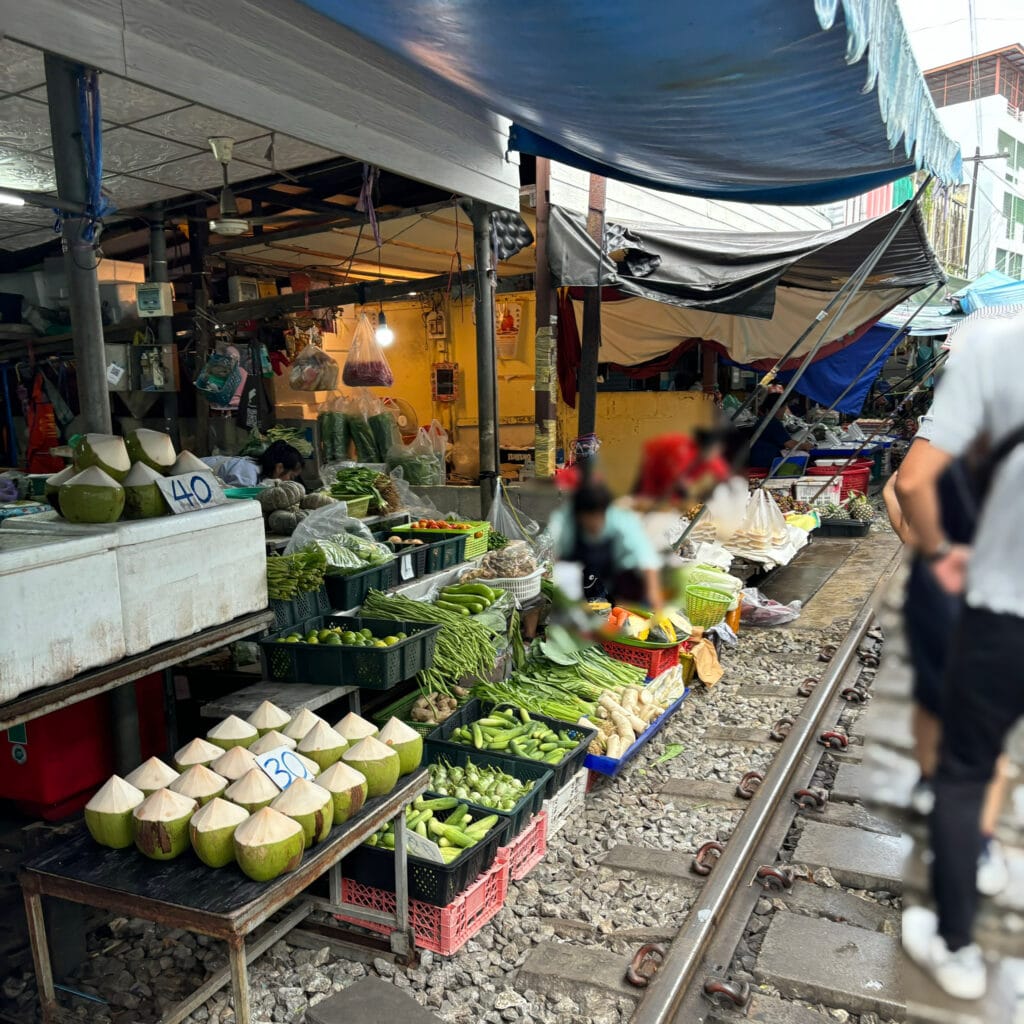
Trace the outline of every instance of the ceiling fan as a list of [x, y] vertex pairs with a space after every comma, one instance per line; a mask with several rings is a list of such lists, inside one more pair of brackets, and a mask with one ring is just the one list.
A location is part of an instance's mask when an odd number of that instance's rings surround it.
[[[223, 183], [219, 198], [217, 215], [208, 222], [211, 233], [227, 237], [241, 236], [249, 232], [254, 225], [261, 225], [307, 221], [330, 221], [330, 215], [322, 213], [286, 213], [275, 215], [259, 216], [243, 215], [239, 213], [237, 200], [229, 182], [228, 168], [232, 158], [235, 138], [222, 136], [207, 138], [215, 159], [222, 165]], [[344, 215], [345, 210], [339, 206], [339, 217]]]

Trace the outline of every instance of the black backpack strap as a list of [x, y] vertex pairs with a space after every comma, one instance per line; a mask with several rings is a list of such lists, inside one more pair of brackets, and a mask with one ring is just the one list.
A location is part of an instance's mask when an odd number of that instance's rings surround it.
[[1008, 456], [1020, 445], [1024, 442], [1024, 423], [1005, 437], [982, 460], [976, 471], [975, 477], [979, 506], [983, 504], [987, 496], [996, 472]]

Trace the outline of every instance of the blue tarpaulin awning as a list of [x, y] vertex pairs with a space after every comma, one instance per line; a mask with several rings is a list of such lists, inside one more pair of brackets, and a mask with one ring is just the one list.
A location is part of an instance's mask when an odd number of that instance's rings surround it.
[[960, 182], [960, 148], [942, 132], [928, 89], [912, 54], [895, 0], [729, 0], [725, 3], [666, 5], [643, 0], [475, 0], [474, 4], [437, 0], [378, 0], [360, 5], [341, 0], [303, 0], [309, 6], [459, 88], [495, 112], [512, 119], [511, 148], [640, 185], [687, 194], [748, 202], [795, 204], [822, 203], [860, 194], [924, 167], [945, 183]]
[[964, 314], [970, 314], [982, 309], [1024, 303], [1024, 281], [1013, 278], [999, 271], [992, 270], [983, 275], [952, 296]]

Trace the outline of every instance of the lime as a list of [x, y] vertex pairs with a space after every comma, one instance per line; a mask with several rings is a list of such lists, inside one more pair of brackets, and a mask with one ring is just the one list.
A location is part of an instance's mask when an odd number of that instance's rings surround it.
[[285, 638], [285, 642], [290, 643], [297, 643], [301, 642], [302, 638], [300, 636], [293, 634]]
[[373, 633], [369, 628], [365, 628], [359, 631], [361, 636], [368, 640], [373, 640]]
[[319, 640], [323, 642], [329, 639], [333, 635], [330, 629], [324, 629], [319, 631], [317, 635]]
[[398, 637], [393, 635], [383, 638], [385, 646], [392, 646], [400, 642]]
[[383, 640], [377, 639], [372, 642], [372, 646], [375, 648], [385, 648], [389, 645]]
[[403, 632], [398, 632], [397, 636], [399, 640], [404, 640], [408, 638], [408, 637], [407, 633]]
[[317, 635], [314, 634], [307, 637], [305, 642], [309, 644], [319, 644], [319, 639]]
[[324, 642], [325, 644], [331, 646], [338, 646], [342, 645], [341, 637], [334, 633], [330, 633]]
[[341, 639], [344, 644], [349, 645], [355, 644], [358, 638], [356, 634], [350, 631], [346, 631], [341, 634]]

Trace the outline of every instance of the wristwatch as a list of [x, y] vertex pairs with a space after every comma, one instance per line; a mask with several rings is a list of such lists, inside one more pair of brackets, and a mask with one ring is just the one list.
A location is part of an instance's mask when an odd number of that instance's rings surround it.
[[937, 547], [930, 552], [922, 552], [921, 556], [926, 562], [931, 563], [937, 562], [947, 556], [952, 550], [953, 546], [949, 540], [943, 540]]

